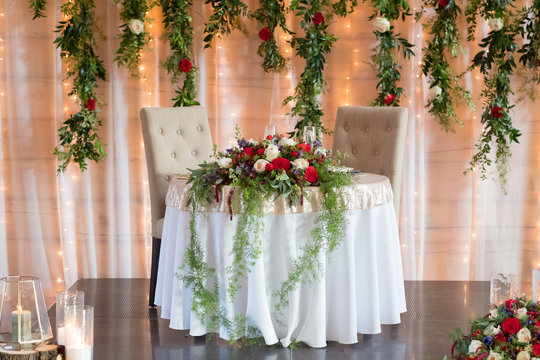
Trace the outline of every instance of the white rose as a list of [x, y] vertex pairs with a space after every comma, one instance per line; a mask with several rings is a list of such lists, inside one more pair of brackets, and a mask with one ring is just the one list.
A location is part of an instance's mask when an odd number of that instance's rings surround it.
[[517, 355], [516, 360], [530, 360], [531, 358], [530, 353], [527, 351], [522, 351]]
[[488, 24], [492, 31], [498, 31], [502, 29], [504, 25], [504, 23], [502, 19], [500, 18], [492, 18], [487, 20]]
[[308, 167], [309, 166], [309, 162], [305, 159], [301, 158], [300, 159], [296, 159], [293, 161], [293, 165], [298, 168], [300, 169], [304, 169]]
[[221, 168], [230, 168], [232, 165], [232, 159], [228, 158], [220, 158], [216, 160], [218, 164]]
[[531, 341], [532, 337], [531, 332], [526, 328], [521, 328], [523, 329], [519, 330], [516, 336], [517, 336], [518, 341], [526, 343], [528, 343]]
[[490, 311], [490, 317], [492, 318], [496, 318], [498, 315], [498, 309], [496, 308], [491, 310]]
[[494, 325], [490, 325], [483, 331], [484, 335], [489, 336], [494, 336], [502, 331], [499, 326], [495, 327]]
[[142, 33], [144, 30], [144, 25], [142, 21], [138, 19], [132, 19], [128, 22], [128, 26], [131, 32], [137, 35]]
[[374, 27], [377, 32], [383, 33], [389, 31], [390, 27], [390, 23], [386, 18], [382, 17], [377, 17], [373, 23]]
[[483, 344], [481, 341], [477, 340], [472, 340], [469, 346], [468, 351], [470, 353], [476, 353], [477, 350], [483, 346]]
[[295, 139], [283, 137], [278, 143], [278, 145], [283, 146], [293, 146], [297, 143], [293, 140]]
[[266, 170], [266, 165], [270, 163], [268, 161], [263, 159], [260, 159], [256, 161], [253, 167], [257, 173], [261, 173]]
[[527, 309], [525, 308], [519, 308], [516, 312], [516, 316], [518, 319], [522, 319], [527, 316]]
[[500, 354], [491, 350], [489, 354], [486, 358], [486, 360], [503, 360], [503, 356]]
[[442, 89], [438, 86], [437, 85], [435, 86], [430, 88], [429, 91], [429, 96], [432, 100], [433, 99], [437, 97], [442, 93]]
[[279, 157], [280, 152], [278, 147], [276, 145], [272, 144], [270, 144], [266, 149], [264, 155], [265, 153], [266, 160], [270, 161], [270, 162], [274, 160], [275, 158]]

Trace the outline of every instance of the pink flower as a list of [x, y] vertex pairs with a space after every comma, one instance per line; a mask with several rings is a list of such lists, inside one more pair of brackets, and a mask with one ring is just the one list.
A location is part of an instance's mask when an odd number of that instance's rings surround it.
[[391, 104], [394, 100], [395, 99], [395, 95], [393, 94], [390, 94], [386, 95], [384, 99], [384, 103], [387, 105]]

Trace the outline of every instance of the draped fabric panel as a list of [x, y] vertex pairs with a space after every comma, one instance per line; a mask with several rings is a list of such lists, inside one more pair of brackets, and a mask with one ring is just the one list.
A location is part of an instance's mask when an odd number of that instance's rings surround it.
[[[148, 182], [138, 111], [143, 106], [171, 106], [174, 92], [166, 72], [159, 66], [168, 53], [167, 43], [163, 41], [160, 8], [152, 9], [151, 50], [143, 53], [142, 78], [133, 78], [113, 61], [119, 42], [119, 8], [108, 0], [96, 0], [96, 13], [102, 37], [98, 37], [97, 50], [108, 71], [108, 81], [100, 84], [102, 137], [107, 146], [107, 158], [82, 173], [72, 165], [65, 174], [56, 174], [58, 163], [52, 154], [57, 141], [57, 130], [69, 114], [77, 110], [76, 100], [68, 96], [71, 81], [64, 79], [66, 70], [53, 43], [55, 26], [61, 19], [60, 0], [48, 0], [47, 17], [32, 21], [27, 1], [0, 0], [0, 276], [23, 274], [36, 275], [42, 280], [48, 305], [53, 302], [55, 291], [69, 287], [79, 278], [110, 277], [145, 277], [149, 276], [150, 222]], [[518, 145], [512, 146], [507, 196], [503, 194], [493, 173], [483, 182], [477, 173], [463, 175], [482, 129], [480, 122], [482, 79], [476, 71], [465, 75], [465, 87], [472, 91], [478, 107], [475, 113], [462, 107], [459, 113], [465, 125], [451, 134], [443, 131], [424, 109], [429, 86], [420, 72], [421, 47], [430, 39], [419, 23], [409, 20], [397, 29], [414, 44], [416, 57], [410, 61], [399, 58], [402, 66], [402, 85], [407, 91], [401, 105], [410, 109], [400, 214], [400, 236], [405, 279], [434, 280], [487, 280], [495, 272], [520, 273], [525, 284], [530, 281], [530, 269], [540, 263], [539, 177], [540, 103], [522, 102], [512, 112], [514, 121], [523, 134]], [[295, 56], [286, 74], [265, 74], [260, 67], [261, 59], [255, 54], [259, 43], [256, 24], [247, 23], [248, 35], [235, 31], [229, 37], [217, 39], [211, 49], [203, 50], [202, 31], [209, 12], [202, 0], [196, 0], [193, 10], [195, 64], [200, 67], [200, 101], [208, 110], [213, 138], [220, 149], [228, 146], [238, 123], [247, 138], [263, 136], [264, 125], [275, 124], [280, 132], [291, 131], [296, 120], [286, 116], [290, 106], [282, 106], [283, 99], [291, 93], [302, 71], [303, 62]], [[368, 4], [361, 4], [355, 13], [345, 19], [336, 19], [329, 29], [340, 37], [327, 59], [326, 77], [329, 86], [321, 97], [326, 127], [333, 129], [337, 108], [342, 105], [368, 105], [375, 96], [376, 78], [370, 64], [370, 50], [375, 44], [372, 25], [366, 20], [372, 12]], [[454, 61], [457, 72], [465, 69], [478, 49], [475, 44], [465, 43], [465, 52]], [[487, 26], [480, 19], [478, 36], [487, 34]], [[330, 149], [333, 138], [326, 136], [323, 144]], [[420, 9], [420, 0], [412, 0], [411, 8]], [[251, 9], [257, 8], [257, 0], [248, 0]], [[284, 34], [278, 34], [280, 44], [285, 45]], [[290, 57], [294, 50], [284, 47]], [[513, 79], [517, 90], [520, 79]]]

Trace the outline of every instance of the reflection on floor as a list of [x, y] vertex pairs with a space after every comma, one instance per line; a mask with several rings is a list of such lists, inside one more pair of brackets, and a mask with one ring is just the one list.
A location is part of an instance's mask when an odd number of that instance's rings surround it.
[[[203, 339], [189, 336], [188, 332], [169, 329], [167, 320], [159, 318], [159, 309], [147, 308], [149, 280], [145, 279], [93, 279], [78, 281], [72, 288], [85, 291], [85, 304], [95, 306], [95, 337], [94, 360], [146, 359], [151, 360], [196, 359], [256, 359], [267, 360], [296, 359], [300, 360], [349, 359], [397, 360], [406, 359], [441, 359], [445, 354], [449, 354], [452, 343], [448, 336], [457, 326], [465, 329], [468, 319], [488, 313], [489, 282], [477, 282], [409, 281], [405, 282], [408, 312], [402, 315], [402, 323], [398, 325], [384, 326], [381, 335], [358, 335], [358, 344], [346, 345], [331, 342], [324, 349], [298, 348], [293, 350], [275, 346], [268, 347], [232, 348], [225, 341], [215, 339], [208, 343]], [[54, 330], [55, 307], [49, 311]]]

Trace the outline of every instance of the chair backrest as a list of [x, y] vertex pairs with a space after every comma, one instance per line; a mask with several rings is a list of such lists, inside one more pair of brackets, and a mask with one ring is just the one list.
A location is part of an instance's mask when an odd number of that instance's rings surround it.
[[165, 199], [172, 174], [186, 174], [188, 169], [195, 169], [204, 161], [209, 159], [212, 153], [212, 139], [205, 107], [197, 106], [192, 107], [156, 108], [149, 107], [141, 109], [140, 114], [147, 164], [151, 205], [152, 227], [152, 237], [161, 238], [161, 227], [157, 224], [159, 219], [164, 218], [165, 208]]
[[339, 107], [337, 115], [333, 141], [333, 150], [349, 154], [342, 164], [366, 172], [384, 175], [388, 177], [392, 185], [396, 214], [399, 218], [400, 195], [403, 161], [407, 129], [408, 113], [407, 108], [391, 107], [362, 107]]

